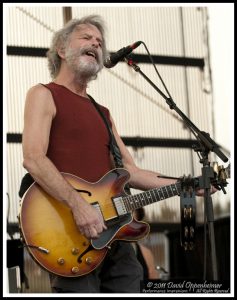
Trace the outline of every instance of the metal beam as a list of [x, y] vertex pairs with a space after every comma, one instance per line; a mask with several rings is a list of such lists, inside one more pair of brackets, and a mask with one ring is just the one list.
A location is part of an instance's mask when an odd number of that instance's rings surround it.
[[69, 21], [72, 19], [72, 8], [70, 7], [65, 7], [61, 8], [63, 9], [63, 17], [64, 25]]
[[[166, 65], [172, 65], [190, 67], [197, 67], [201, 69], [203, 69], [205, 64], [204, 59], [205, 58], [182, 57], [178, 56], [171, 56], [153, 55], [152, 57], [155, 64]], [[18, 46], [7, 46], [7, 55], [24, 56], [42, 57], [46, 57], [46, 52], [49, 50], [46, 48], [22, 47]], [[140, 54], [133, 54], [132, 56], [134, 61], [137, 63], [145, 63], [152, 64], [148, 55]], [[120, 62], [123, 63], [125, 62]]]
[[[148, 147], [161, 147], [182, 148], [192, 148], [194, 144], [195, 145], [198, 145], [196, 140], [180, 139], [157, 138], [134, 137], [121, 137], [125, 144], [125, 145], [130, 146], [137, 148]], [[7, 143], [21, 143], [22, 141], [22, 134], [18, 133], [7, 133]]]

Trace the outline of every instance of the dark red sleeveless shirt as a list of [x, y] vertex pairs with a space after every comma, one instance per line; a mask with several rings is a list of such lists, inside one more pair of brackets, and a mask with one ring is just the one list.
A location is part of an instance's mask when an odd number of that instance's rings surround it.
[[[73, 174], [91, 182], [97, 181], [107, 172], [112, 168], [110, 157], [109, 144], [109, 136], [108, 131], [102, 118], [94, 106], [91, 100], [80, 96], [74, 93], [65, 87], [54, 83], [43, 85], [51, 91], [56, 107], [56, 115], [52, 122], [47, 157], [53, 162], [60, 172], [65, 172]], [[100, 105], [100, 107], [109, 121], [109, 110]]]

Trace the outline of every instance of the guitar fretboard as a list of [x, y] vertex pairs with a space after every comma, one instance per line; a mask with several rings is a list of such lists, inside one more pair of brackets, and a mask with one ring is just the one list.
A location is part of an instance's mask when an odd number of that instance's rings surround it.
[[135, 195], [131, 195], [123, 197], [123, 201], [125, 205], [127, 212], [130, 212], [134, 210], [148, 205], [157, 202], [177, 195], [180, 194], [181, 190], [181, 184], [182, 183], [178, 182], [175, 184], [173, 184], [159, 188], [155, 188]]

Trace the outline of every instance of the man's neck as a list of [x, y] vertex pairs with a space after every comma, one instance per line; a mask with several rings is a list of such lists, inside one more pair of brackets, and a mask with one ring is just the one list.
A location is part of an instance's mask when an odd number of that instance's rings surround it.
[[86, 93], [87, 88], [87, 84], [86, 83], [82, 83], [77, 81], [70, 78], [64, 78], [60, 75], [55, 78], [54, 83], [64, 86], [73, 92], [83, 97], [87, 97], [87, 91]]

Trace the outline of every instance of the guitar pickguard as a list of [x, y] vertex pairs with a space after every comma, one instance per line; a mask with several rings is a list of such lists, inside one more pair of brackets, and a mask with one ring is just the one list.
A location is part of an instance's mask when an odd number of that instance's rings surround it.
[[132, 221], [132, 216], [130, 213], [123, 216], [119, 217], [118, 217], [114, 220], [108, 221], [106, 222], [107, 228], [107, 230], [102, 232], [100, 235], [101, 236], [97, 239], [92, 239], [91, 242], [92, 246], [96, 249], [101, 249], [107, 246], [109, 242], [113, 239], [119, 230], [125, 225], [126, 225]]

